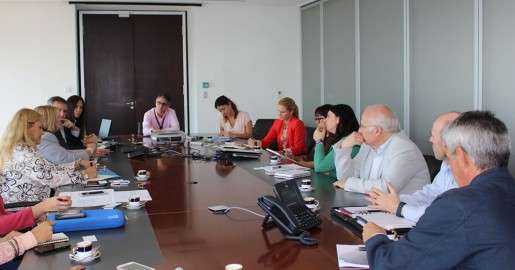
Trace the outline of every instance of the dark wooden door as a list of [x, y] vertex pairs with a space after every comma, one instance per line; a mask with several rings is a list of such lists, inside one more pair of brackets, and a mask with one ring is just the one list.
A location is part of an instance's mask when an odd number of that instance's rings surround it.
[[111, 135], [132, 134], [137, 133], [137, 123], [142, 121], [144, 112], [153, 107], [156, 95], [166, 92], [171, 98], [171, 106], [176, 111], [182, 129], [184, 129], [183, 63], [182, 28], [182, 17], [178, 15], [132, 15], [127, 18], [111, 15], [85, 14], [83, 18], [84, 72], [84, 83], [86, 103], [86, 118], [88, 132], [98, 132], [101, 118], [112, 119]]

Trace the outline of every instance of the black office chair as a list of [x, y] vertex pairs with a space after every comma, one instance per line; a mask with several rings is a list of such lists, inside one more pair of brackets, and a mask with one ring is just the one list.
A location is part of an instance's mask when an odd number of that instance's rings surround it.
[[437, 160], [433, 155], [424, 155], [425, 160], [427, 164], [429, 170], [431, 182], [433, 182], [434, 179], [438, 172], [439, 172], [442, 162], [441, 160]]
[[307, 154], [311, 153], [312, 150], [315, 146], [315, 142], [313, 138], [313, 134], [316, 129], [317, 128], [306, 126], [305, 125], [306, 135], [305, 141], [307, 148]]
[[254, 125], [252, 137], [255, 139], [259, 139], [260, 140], [264, 138], [272, 126], [275, 119], [257, 119]]

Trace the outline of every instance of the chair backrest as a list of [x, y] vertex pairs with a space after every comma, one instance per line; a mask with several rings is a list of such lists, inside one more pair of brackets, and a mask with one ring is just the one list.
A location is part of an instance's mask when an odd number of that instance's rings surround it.
[[440, 169], [442, 162], [442, 161], [437, 159], [432, 155], [424, 155], [424, 157], [428, 167], [431, 179], [431, 181], [432, 183], [435, 177], [438, 173]]
[[264, 138], [272, 126], [275, 119], [257, 119], [254, 125], [252, 137], [255, 139], [259, 139], [260, 140]]
[[306, 135], [305, 141], [307, 148], [307, 154], [311, 153], [312, 150], [315, 146], [315, 142], [313, 138], [313, 134], [316, 129], [317, 128], [306, 126], [305, 125]]

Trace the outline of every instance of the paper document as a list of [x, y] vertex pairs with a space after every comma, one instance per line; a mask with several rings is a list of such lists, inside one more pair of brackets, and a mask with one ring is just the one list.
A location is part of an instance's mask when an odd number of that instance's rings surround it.
[[366, 254], [366, 251], [362, 251], [358, 250], [364, 245], [336, 245], [338, 261], [338, 267], [348, 267], [357, 268], [368, 269], [369, 267]]
[[375, 213], [364, 214], [358, 215], [360, 216], [369, 222], [372, 222], [385, 229], [390, 230], [402, 228], [411, 228], [415, 226], [415, 223], [407, 219], [401, 218], [389, 213], [379, 212], [373, 212]]
[[115, 191], [112, 189], [101, 189], [97, 190], [90, 190], [70, 192], [63, 192], [59, 193], [59, 196], [65, 195], [71, 197], [72, 203], [71, 207], [97, 207], [119, 203], [128, 202], [130, 197], [139, 196], [141, 201], [150, 201], [152, 200], [148, 190], [119, 191]]

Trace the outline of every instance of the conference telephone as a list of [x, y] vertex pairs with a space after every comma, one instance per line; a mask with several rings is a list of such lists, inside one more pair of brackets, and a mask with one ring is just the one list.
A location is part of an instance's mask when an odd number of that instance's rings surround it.
[[264, 211], [266, 215], [263, 225], [264, 228], [268, 228], [275, 224], [286, 236], [297, 236], [305, 233], [309, 230], [320, 225], [321, 221], [319, 217], [308, 208], [306, 206], [295, 180], [289, 180], [275, 184], [273, 189], [276, 196], [264, 196], [259, 198], [257, 203]]

